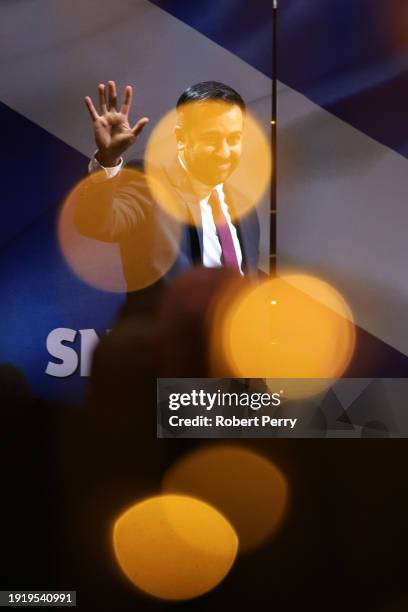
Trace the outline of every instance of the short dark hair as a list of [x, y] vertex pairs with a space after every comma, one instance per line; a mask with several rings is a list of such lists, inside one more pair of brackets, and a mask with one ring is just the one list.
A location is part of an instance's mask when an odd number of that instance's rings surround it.
[[185, 104], [195, 102], [201, 102], [210, 100], [215, 101], [221, 101], [231, 104], [235, 104], [239, 106], [244, 113], [246, 106], [243, 99], [239, 93], [228, 85], [214, 81], [206, 81], [195, 84], [189, 87], [182, 93], [177, 102], [176, 107], [178, 109]]

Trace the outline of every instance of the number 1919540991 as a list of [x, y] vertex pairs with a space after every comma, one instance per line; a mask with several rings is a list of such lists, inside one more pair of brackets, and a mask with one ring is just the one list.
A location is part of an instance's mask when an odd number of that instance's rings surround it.
[[20, 592], [7, 592], [7, 605], [11, 606], [32, 605], [53, 606], [57, 605], [74, 606], [76, 605], [76, 599], [75, 592], [57, 592], [53, 591], [51, 592], [43, 591], [35, 592], [24, 591]]

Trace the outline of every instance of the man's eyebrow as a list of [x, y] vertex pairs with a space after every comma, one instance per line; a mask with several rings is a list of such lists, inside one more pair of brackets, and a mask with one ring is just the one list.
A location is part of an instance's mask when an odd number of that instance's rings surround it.
[[[217, 135], [221, 133], [223, 131], [221, 130], [214, 129], [210, 129], [202, 133], [202, 136], [206, 136]], [[228, 136], [235, 135], [240, 135], [242, 134], [242, 130], [235, 130], [233, 131], [228, 133]]]

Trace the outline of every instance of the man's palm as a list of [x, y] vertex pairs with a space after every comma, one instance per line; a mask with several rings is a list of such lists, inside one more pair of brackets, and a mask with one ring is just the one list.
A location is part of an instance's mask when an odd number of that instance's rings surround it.
[[111, 149], [119, 149], [123, 147], [127, 148], [133, 144], [136, 138], [128, 122], [128, 118], [125, 114], [118, 112], [108, 112], [107, 114], [96, 119], [94, 123], [95, 135], [96, 144], [99, 150]]
[[98, 86], [99, 101], [100, 113], [98, 114], [91, 98], [87, 96], [85, 102], [90, 114], [94, 127], [95, 141], [98, 148], [97, 156], [102, 165], [116, 165], [120, 157], [135, 141], [137, 137], [149, 120], [146, 116], [140, 119], [132, 128], [129, 123], [129, 112], [131, 107], [132, 97], [132, 87], [126, 86], [124, 94], [124, 100], [120, 110], [117, 110], [117, 100], [116, 85], [114, 81], [109, 81], [108, 86], [108, 96], [106, 99], [104, 83]]

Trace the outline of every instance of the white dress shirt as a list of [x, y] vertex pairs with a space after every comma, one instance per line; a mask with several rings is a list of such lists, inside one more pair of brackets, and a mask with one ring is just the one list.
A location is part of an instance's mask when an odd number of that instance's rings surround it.
[[[203, 236], [203, 265], [206, 267], [222, 267], [221, 259], [222, 253], [220, 242], [217, 235], [211, 207], [208, 202], [210, 195], [212, 189], [194, 179], [190, 175], [189, 179], [195, 192], [197, 193], [197, 199], [200, 206], [202, 222]], [[228, 223], [231, 233], [240, 271], [242, 275], [242, 253], [238, 237], [236, 228], [232, 223], [227, 203], [224, 196], [223, 184], [221, 183], [215, 186], [219, 196], [222, 210]], [[104, 175], [100, 172], [98, 174], [99, 180], [104, 180], [112, 178], [118, 174], [123, 166], [123, 159], [121, 158], [120, 163], [113, 167], [103, 167], [94, 156], [91, 160], [88, 167], [90, 174], [99, 171], [103, 171]], [[186, 169], [183, 162], [179, 157], [179, 161], [184, 170]]]

